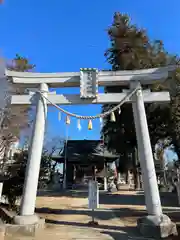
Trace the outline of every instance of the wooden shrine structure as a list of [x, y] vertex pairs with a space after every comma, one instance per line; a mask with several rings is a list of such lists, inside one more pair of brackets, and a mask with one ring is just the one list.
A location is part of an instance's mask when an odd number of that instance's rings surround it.
[[[119, 156], [108, 151], [101, 140], [68, 140], [65, 144], [63, 152], [58, 156], [51, 157], [53, 161], [54, 160], [60, 163], [66, 164], [66, 172], [67, 186], [71, 187], [73, 183], [75, 183], [77, 179], [82, 180], [84, 176], [91, 176], [96, 175], [94, 171], [94, 167], [97, 171], [97, 175], [104, 179], [104, 185], [106, 185], [106, 181], [107, 176], [105, 176], [106, 168], [107, 163], [112, 162], [119, 158]], [[104, 186], [105, 190], [107, 190], [107, 186]]]

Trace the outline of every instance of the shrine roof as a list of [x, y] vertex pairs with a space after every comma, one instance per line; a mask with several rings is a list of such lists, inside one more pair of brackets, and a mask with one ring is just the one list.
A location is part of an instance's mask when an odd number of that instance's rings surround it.
[[65, 146], [64, 150], [60, 156], [52, 157], [57, 160], [59, 157], [59, 161], [61, 161], [65, 158], [65, 154], [68, 159], [68, 160], [73, 162], [76, 161], [81, 161], [86, 157], [90, 161], [96, 160], [99, 161], [103, 159], [106, 159], [106, 161], [111, 161], [116, 159], [119, 158], [119, 155], [114, 154], [108, 151], [104, 146], [104, 145], [101, 140], [70, 140], [67, 142], [67, 146]]

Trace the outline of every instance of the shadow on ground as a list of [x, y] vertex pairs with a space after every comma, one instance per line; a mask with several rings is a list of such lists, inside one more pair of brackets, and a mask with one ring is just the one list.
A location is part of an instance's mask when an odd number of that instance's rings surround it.
[[[118, 221], [118, 219], [123, 222], [129, 221], [131, 219], [133, 227], [125, 223], [125, 226], [118, 226], [105, 223], [106, 224], [101, 224], [94, 228], [100, 229], [101, 233], [111, 236], [115, 240], [123, 239], [127, 239], [127, 232], [131, 237], [139, 236], [139, 233], [136, 227], [136, 222], [137, 218], [143, 217], [147, 214], [145, 210], [135, 209], [136, 205], [140, 206], [144, 206], [145, 204], [144, 196], [142, 192], [135, 194], [129, 194], [124, 191], [123, 190], [123, 194], [117, 193], [114, 194], [100, 193], [100, 204], [104, 205], [108, 205], [109, 209], [98, 209], [95, 213], [95, 218], [97, 221], [104, 220], [110, 220], [114, 218]], [[56, 220], [51, 219], [51, 214], [56, 215], [83, 215], [92, 216], [90, 211], [81, 207], [74, 207], [76, 208], [66, 209], [40, 208], [37, 208], [35, 212], [46, 215], [46, 223], [52, 227], [54, 224], [59, 225], [65, 226], [80, 227], [86, 227], [93, 228], [86, 223], [73, 221], [64, 221], [60, 219]], [[165, 207], [164, 212], [166, 214], [171, 218], [173, 222], [180, 222], [180, 208], [175, 209], [174, 207], [178, 207], [177, 196], [175, 193], [161, 193], [161, 201], [163, 206]], [[61, 196], [61, 192], [59, 195], [53, 195], [54, 196], [59, 197], [66, 196], [70, 197], [83, 198], [87, 197], [87, 191], [75, 191], [71, 190], [73, 191], [64, 192]], [[172, 237], [167, 240], [176, 240], [180, 239], [179, 237]], [[111, 205], [116, 205], [114, 206], [111, 207]], [[47, 195], [51, 197], [52, 195]]]
[[[114, 195], [108, 194], [102, 197], [100, 197], [100, 204], [115, 205], [145, 205], [145, 200], [143, 192], [138, 194], [133, 195], [127, 194], [112, 194]], [[177, 194], [173, 193], [161, 193], [161, 199], [162, 205], [167, 207], [170, 206], [177, 206], [178, 208], [178, 203]]]
[[127, 234], [125, 233], [115, 232], [105, 231], [100, 232], [105, 235], [107, 235], [111, 237], [112, 239], [116, 240], [120, 240], [120, 239], [124, 240], [128, 240], [129, 239]]
[[[100, 230], [101, 233], [104, 234], [108, 235], [112, 237], [112, 239], [117, 240], [123, 239], [124, 240], [132, 238], [133, 239], [143, 239], [138, 230], [136, 226], [115, 226], [105, 225], [91, 226], [87, 223], [71, 222], [64, 221], [60, 221], [46, 220], [46, 223], [49, 224], [56, 224], [60, 225], [77, 227], [84, 228], [91, 228]], [[174, 236], [176, 237], [171, 237], [165, 239], [167, 240], [179, 240], [179, 236]], [[180, 233], [180, 229], [178, 229], [179, 231], [179, 235]]]
[[[119, 219], [131, 217], [134, 218], [142, 217], [147, 215], [147, 212], [144, 210], [138, 210], [127, 208], [121, 208], [119, 209], [97, 210], [94, 213], [95, 218], [99, 220], [109, 220], [115, 218], [119, 218]], [[90, 217], [92, 216], [92, 212], [89, 210], [68, 209], [63, 209], [43, 208], [37, 208], [36, 211], [36, 213], [42, 214], [46, 214], [60, 215], [58, 214], [65, 215], [86, 215]], [[163, 212], [169, 216], [172, 220], [172, 221], [176, 222], [180, 221], [180, 209], [175, 210], [171, 208], [168, 208], [163, 211]]]
[[[91, 217], [92, 215], [92, 214], [91, 210], [87, 210], [69, 209], [60, 209], [42, 208], [38, 208], [40, 209], [36, 209], [36, 213], [42, 214], [46, 214], [47, 217], [47, 214], [51, 214], [56, 215], [56, 214], [67, 215], [85, 215]], [[114, 214], [112, 216], [112, 211], [104, 210], [96, 210], [95, 212], [94, 210], [94, 215], [97, 220], [108, 220], [116, 217]]]
[[120, 234], [127, 235], [127, 231], [130, 237], [131, 236], [135, 236], [139, 235], [138, 231], [136, 227], [127, 227], [108, 225], [102, 224], [102, 225], [100, 224], [96, 226], [92, 226], [87, 223], [74, 222], [66, 221], [62, 221], [46, 220], [46, 223], [51, 225], [52, 224], [62, 225], [65, 226], [69, 226], [81, 228], [89, 228], [98, 229], [102, 231], [100, 232], [104, 234], [108, 234], [115, 237], [114, 238], [115, 239], [119, 239], [115, 236], [119, 237]]
[[41, 191], [39, 190], [37, 194], [38, 197], [70, 197], [75, 198], [73, 197], [78, 198], [87, 198], [88, 196], [88, 189], [86, 186], [86, 188], [75, 190], [66, 190], [60, 189], [59, 191], [45, 190], [41, 190]]
[[[100, 192], [100, 204], [109, 205], [145, 205], [144, 193], [142, 192], [137, 192], [137, 194], [121, 194], [119, 193], [109, 194], [105, 192]], [[87, 190], [70, 190], [68, 191], [56, 192], [47, 191], [39, 193], [38, 197], [63, 197], [82, 198], [87, 198], [88, 194]], [[177, 206], [178, 208], [178, 203], [177, 194], [175, 193], [171, 193], [167, 192], [165, 193], [161, 193], [161, 201], [163, 206]]]

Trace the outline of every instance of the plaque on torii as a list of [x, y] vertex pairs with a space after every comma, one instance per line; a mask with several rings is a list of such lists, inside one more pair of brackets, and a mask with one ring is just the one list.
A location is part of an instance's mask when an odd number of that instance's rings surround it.
[[80, 98], [83, 99], [95, 99], [97, 97], [98, 93], [98, 70], [95, 68], [81, 68], [80, 71]]

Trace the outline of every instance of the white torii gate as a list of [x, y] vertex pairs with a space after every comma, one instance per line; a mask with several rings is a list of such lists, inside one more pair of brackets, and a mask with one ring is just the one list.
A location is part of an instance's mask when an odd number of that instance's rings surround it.
[[[11, 101], [12, 105], [23, 105], [36, 104], [36, 114], [30, 148], [29, 149], [29, 156], [26, 170], [26, 174], [22, 201], [21, 204], [20, 216], [15, 218], [15, 222], [21, 224], [30, 223], [34, 223], [39, 220], [34, 214], [40, 166], [44, 135], [46, 117], [47, 113], [47, 104], [53, 103], [54, 104], [66, 105], [79, 104], [97, 104], [118, 103], [128, 94], [127, 90], [121, 93], [105, 93], [97, 94], [96, 97], [82, 98], [78, 95], [70, 94], [61, 94], [59, 95], [54, 92], [48, 92], [48, 88], [65, 87], [80, 87], [82, 76], [82, 71], [78, 72], [52, 73], [43, 73], [17, 72], [6, 70], [6, 75], [13, 83], [25, 88], [37, 88], [41, 91], [22, 95], [13, 95]], [[170, 102], [170, 97], [168, 92], [156, 92], [144, 91], [141, 89], [141, 85], [147, 85], [162, 81], [168, 78], [170, 72], [175, 70], [175, 66], [168, 66], [168, 67], [131, 71], [99, 71], [94, 78], [99, 86], [113, 86], [120, 85], [129, 86], [131, 91], [137, 88], [131, 99], [127, 100], [132, 103], [136, 131], [138, 146], [138, 150], [140, 158], [140, 162], [145, 193], [145, 198], [148, 215], [152, 221], [162, 223], [164, 218], [163, 216], [156, 176], [153, 157], [145, 111], [144, 102]], [[43, 94], [46, 98], [42, 97]]]

